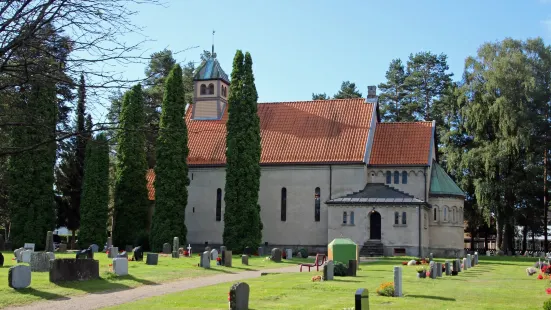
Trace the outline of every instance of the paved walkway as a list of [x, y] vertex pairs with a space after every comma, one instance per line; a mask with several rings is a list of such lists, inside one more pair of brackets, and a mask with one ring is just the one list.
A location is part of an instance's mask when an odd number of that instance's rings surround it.
[[221, 274], [210, 276], [183, 280], [155, 285], [146, 285], [131, 289], [115, 291], [100, 292], [54, 300], [36, 302], [25, 306], [6, 308], [20, 310], [35, 309], [48, 310], [46, 309], [59, 310], [70, 310], [77, 309], [81, 310], [96, 309], [127, 303], [146, 298], [156, 296], [212, 285], [229, 282], [233, 282], [251, 278], [261, 277], [261, 273], [290, 273], [299, 271], [299, 265], [294, 266], [256, 271], [246, 271], [233, 274]]

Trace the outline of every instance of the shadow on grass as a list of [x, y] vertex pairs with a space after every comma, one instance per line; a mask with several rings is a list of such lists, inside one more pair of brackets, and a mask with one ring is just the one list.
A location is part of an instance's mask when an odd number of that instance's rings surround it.
[[131, 275], [127, 275], [125, 276], [111, 277], [105, 278], [101, 278], [92, 280], [84, 281], [74, 281], [62, 282], [56, 283], [57, 286], [83, 291], [89, 293], [100, 294], [109, 293], [113, 291], [118, 291], [130, 289], [134, 287], [119, 283], [115, 281], [126, 280], [130, 280], [139, 283], [143, 285], [159, 285], [159, 283], [143, 279], [137, 278]]
[[[218, 269], [210, 269], [216, 272], [231, 274], [236, 274], [236, 272], [233, 272], [229, 270], [221, 268], [220, 269], [216, 268]], [[226, 267], [229, 268], [234, 268], [232, 267]]]
[[446, 301], [456, 301], [456, 299], [454, 298], [450, 298], [437, 296], [423, 295], [405, 295], [405, 297], [418, 298], [430, 299]]
[[41, 298], [42, 299], [51, 300], [55, 299], [62, 300], [68, 300], [69, 298], [65, 296], [48, 292], [37, 290], [33, 288], [25, 288], [23, 289], [18, 289], [13, 291], [15, 292], [24, 295], [30, 295]]
[[353, 279], [347, 277], [343, 278], [336, 278], [336, 276], [333, 280], [333, 281], [338, 282], [353, 282], [357, 283], [364, 282], [366, 281], [355, 280], [351, 280]]
[[246, 271], [259, 271], [261, 270], [249, 267], [231, 267], [232, 269], [236, 269]]

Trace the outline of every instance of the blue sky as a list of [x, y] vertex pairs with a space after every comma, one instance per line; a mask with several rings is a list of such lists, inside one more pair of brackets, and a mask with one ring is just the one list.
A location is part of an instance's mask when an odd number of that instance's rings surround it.
[[[200, 52], [204, 49], [211, 50], [212, 30], [215, 29], [215, 50], [224, 70], [230, 75], [233, 56], [237, 49], [250, 52], [253, 58], [253, 66], [260, 102], [310, 100], [313, 92], [325, 92], [329, 95], [335, 94], [343, 80], [354, 81], [365, 97], [368, 85], [377, 85], [384, 81], [389, 62], [394, 58], [400, 58], [405, 62], [409, 54], [424, 51], [447, 54], [450, 68], [458, 80], [461, 76], [465, 58], [476, 53], [478, 47], [485, 42], [502, 40], [507, 37], [526, 39], [540, 36], [551, 44], [551, 0], [455, 0], [380, 1], [368, 0], [361, 1], [343, 0], [338, 1], [320, 0], [278, 0], [274, 1], [256, 0], [209, 1], [167, 0], [167, 7], [140, 5], [135, 8], [141, 12], [134, 17], [135, 23], [144, 27], [143, 34], [154, 40], [143, 45], [148, 54], [166, 48], [176, 51], [195, 46], [199, 48], [175, 55], [179, 62], [198, 61]], [[133, 65], [121, 69], [129, 79], [143, 77], [144, 65]], [[130, 41], [136, 38], [131, 36], [126, 38]]]

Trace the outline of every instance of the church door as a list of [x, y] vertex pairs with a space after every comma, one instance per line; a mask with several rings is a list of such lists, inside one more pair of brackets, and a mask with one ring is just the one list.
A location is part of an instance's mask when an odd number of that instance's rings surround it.
[[381, 239], [381, 217], [380, 213], [374, 211], [370, 213], [370, 239], [374, 239], [379, 240]]

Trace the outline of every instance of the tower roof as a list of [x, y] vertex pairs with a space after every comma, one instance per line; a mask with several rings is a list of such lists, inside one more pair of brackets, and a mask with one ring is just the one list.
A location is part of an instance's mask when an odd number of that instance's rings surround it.
[[216, 58], [210, 56], [210, 58], [202, 62], [198, 68], [197, 68], [194, 76], [194, 80], [210, 80], [221, 79], [229, 84], [230, 82], [228, 75], [225, 73]]
[[430, 190], [429, 194], [432, 196], [454, 196], [465, 197], [465, 194], [451, 178], [438, 163], [434, 161], [431, 173]]

